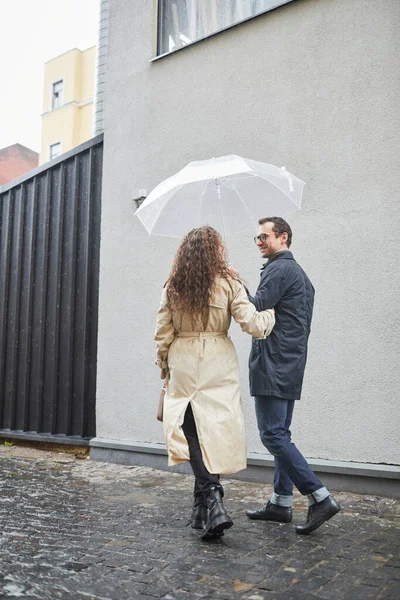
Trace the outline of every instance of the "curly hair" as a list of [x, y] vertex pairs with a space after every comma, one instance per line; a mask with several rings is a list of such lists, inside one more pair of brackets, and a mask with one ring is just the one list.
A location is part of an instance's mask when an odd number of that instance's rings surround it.
[[191, 314], [193, 323], [200, 324], [205, 328], [208, 319], [209, 305], [212, 300], [215, 290], [216, 277], [221, 277], [229, 281], [232, 277], [224, 259], [224, 247], [221, 236], [215, 229], [209, 226], [204, 226], [192, 230], [186, 235], [176, 253], [170, 275], [166, 283], [168, 299], [173, 310]]

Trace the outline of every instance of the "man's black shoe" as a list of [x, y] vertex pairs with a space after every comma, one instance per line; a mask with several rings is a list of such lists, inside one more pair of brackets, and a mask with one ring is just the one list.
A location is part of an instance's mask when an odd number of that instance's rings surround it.
[[336, 501], [329, 495], [326, 499], [321, 502], [311, 505], [308, 510], [307, 520], [305, 524], [296, 526], [295, 529], [297, 534], [303, 535], [307, 535], [318, 528], [325, 522], [331, 518], [340, 511], [340, 507]]
[[258, 510], [251, 510], [245, 511], [248, 517], [253, 520], [259, 520], [279, 522], [284, 523], [288, 523], [292, 521], [292, 507], [284, 507], [276, 505], [270, 502], [268, 502], [264, 507]]
[[194, 506], [192, 511], [191, 522], [191, 527], [194, 529], [204, 529], [207, 521], [208, 514], [208, 510], [206, 504], [201, 503]]

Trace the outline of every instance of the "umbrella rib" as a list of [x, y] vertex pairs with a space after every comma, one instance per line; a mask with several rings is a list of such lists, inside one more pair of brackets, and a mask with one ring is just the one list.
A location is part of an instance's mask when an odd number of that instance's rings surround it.
[[255, 177], [259, 177], [263, 179], [275, 187], [287, 197], [289, 198], [289, 199], [293, 204], [299, 208], [301, 207], [291, 198], [289, 194], [285, 192], [285, 191], [272, 181], [266, 177], [265, 177], [261, 174], [254, 174]]
[[[238, 190], [227, 180], [226, 181], [237, 194], [242, 202], [250, 219], [251, 223], [253, 223], [253, 219], [251, 215], [245, 202], [244, 201], [242, 196]], [[254, 223], [255, 227], [257, 226]]]
[[172, 190], [171, 191], [170, 195], [164, 204], [157, 217], [154, 222], [152, 228], [152, 232], [156, 225], [162, 213], [169, 202], [173, 196], [173, 194], [179, 190], [184, 184], [181, 184]]
[[[241, 177], [236, 177], [235, 175], [234, 181], [240, 180], [247, 179], [250, 177], [254, 177], [256, 176], [254, 173], [248, 172]], [[222, 184], [223, 183], [225, 182], [224, 179], [221, 179]], [[225, 176], [228, 177], [230, 176]]]

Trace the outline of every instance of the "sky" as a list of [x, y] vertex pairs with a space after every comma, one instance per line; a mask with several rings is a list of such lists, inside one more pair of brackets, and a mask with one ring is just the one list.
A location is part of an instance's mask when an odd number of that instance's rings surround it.
[[0, 0], [0, 82], [0, 149], [18, 142], [39, 153], [43, 91], [44, 63], [49, 60], [75, 47], [82, 50], [97, 44], [99, 9], [99, 0], [12, 0]]

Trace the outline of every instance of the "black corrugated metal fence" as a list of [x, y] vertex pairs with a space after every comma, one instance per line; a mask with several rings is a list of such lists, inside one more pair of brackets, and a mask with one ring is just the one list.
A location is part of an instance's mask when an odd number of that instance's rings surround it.
[[17, 437], [83, 443], [95, 434], [95, 402], [96, 380], [101, 183], [103, 145], [101, 135], [63, 155], [45, 167], [36, 170], [0, 189], [0, 437]]

